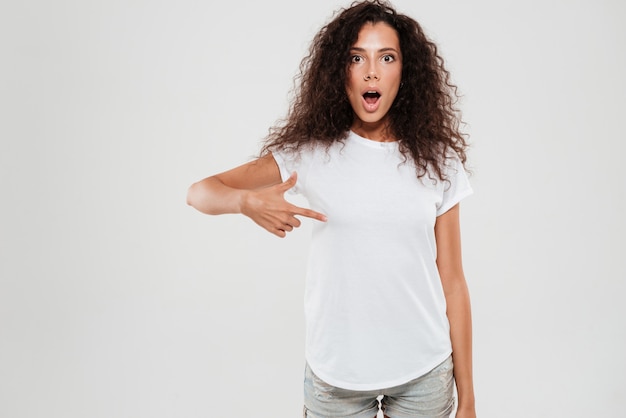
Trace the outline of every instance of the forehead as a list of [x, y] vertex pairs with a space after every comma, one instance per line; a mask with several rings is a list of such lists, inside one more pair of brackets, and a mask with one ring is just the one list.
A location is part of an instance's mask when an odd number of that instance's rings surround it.
[[368, 22], [363, 25], [359, 31], [357, 40], [352, 47], [367, 47], [368, 45], [375, 46], [393, 47], [399, 50], [399, 39], [397, 31], [390, 25], [384, 22], [375, 22], [377, 23]]

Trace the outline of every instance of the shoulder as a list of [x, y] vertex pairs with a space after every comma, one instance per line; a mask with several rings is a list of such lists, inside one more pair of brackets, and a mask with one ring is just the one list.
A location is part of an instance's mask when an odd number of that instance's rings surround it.
[[465, 168], [465, 155], [460, 155], [455, 149], [448, 147], [436, 154], [435, 153], [434, 161], [429, 162], [428, 175], [432, 178], [436, 179], [438, 183], [448, 184], [455, 181], [459, 176], [464, 177], [468, 177], [468, 174]]
[[271, 154], [276, 156], [282, 160], [297, 161], [304, 161], [330, 155], [341, 151], [349, 140], [347, 136], [331, 141], [312, 140], [295, 144], [284, 144], [280, 146], [268, 148]]

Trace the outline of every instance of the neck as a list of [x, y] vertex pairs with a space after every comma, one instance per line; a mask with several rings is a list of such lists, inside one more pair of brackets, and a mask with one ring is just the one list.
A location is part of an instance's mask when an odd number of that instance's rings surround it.
[[373, 141], [384, 142], [391, 142], [396, 141], [396, 138], [391, 134], [387, 124], [380, 123], [375, 123], [371, 124], [358, 120], [357, 120], [351, 125], [351, 130], [358, 135], [362, 137]]

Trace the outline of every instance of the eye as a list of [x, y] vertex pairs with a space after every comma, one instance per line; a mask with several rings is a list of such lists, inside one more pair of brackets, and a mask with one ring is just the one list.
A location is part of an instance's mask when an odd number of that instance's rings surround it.
[[382, 57], [382, 61], [387, 63], [391, 63], [391, 62], [395, 61], [395, 57], [392, 55], [387, 54], [389, 55], [385, 55]]
[[360, 63], [364, 60], [363, 59], [361, 56], [357, 55], [353, 55], [350, 60], [352, 64], [353, 63]]

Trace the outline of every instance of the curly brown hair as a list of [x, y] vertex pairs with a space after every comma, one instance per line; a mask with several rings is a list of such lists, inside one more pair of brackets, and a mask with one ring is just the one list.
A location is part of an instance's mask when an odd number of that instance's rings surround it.
[[399, 141], [400, 149], [406, 158], [414, 160], [419, 178], [430, 172], [444, 181], [444, 165], [453, 150], [465, 166], [467, 144], [465, 136], [460, 130], [460, 114], [455, 105], [458, 98], [456, 86], [451, 83], [449, 74], [435, 44], [428, 39], [420, 25], [414, 19], [399, 13], [385, 0], [366, 0], [337, 11], [334, 18], [316, 34], [312, 42], [308, 54], [301, 62], [299, 75], [295, 79], [300, 84], [294, 90], [292, 103], [287, 117], [271, 128], [260, 153], [265, 154], [274, 150], [298, 150], [304, 145], [313, 143], [330, 145], [346, 138], [355, 117], [347, 96], [346, 83], [351, 47], [356, 43], [360, 29], [366, 24], [383, 22], [394, 28], [398, 34], [403, 58], [402, 85], [389, 112], [389, 133]]

